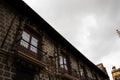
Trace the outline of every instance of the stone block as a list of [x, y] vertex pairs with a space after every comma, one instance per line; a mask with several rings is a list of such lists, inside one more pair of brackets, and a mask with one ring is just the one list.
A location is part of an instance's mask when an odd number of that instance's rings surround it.
[[3, 77], [0, 77], [0, 80], [3, 80]]
[[11, 76], [12, 80], [15, 76], [15, 74], [12, 74]]
[[6, 66], [5, 65], [4, 70], [9, 71], [10, 71], [10, 67], [8, 66]]
[[3, 80], [12, 80], [7, 78], [6, 78]]
[[2, 76], [3, 72], [4, 71], [0, 70], [0, 76]]
[[5, 77], [10, 77], [10, 72], [5, 71], [4, 74]]
[[15, 72], [15, 68], [12, 68], [11, 71], [12, 72], [14, 73]]
[[2, 61], [3, 64], [7, 64], [7, 62], [6, 58], [3, 58]]
[[0, 63], [0, 69], [2, 69], [3, 68], [3, 64]]

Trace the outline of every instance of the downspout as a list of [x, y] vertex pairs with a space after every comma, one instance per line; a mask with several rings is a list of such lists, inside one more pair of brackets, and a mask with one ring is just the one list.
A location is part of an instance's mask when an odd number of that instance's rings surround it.
[[11, 47], [11, 51], [16, 51], [15, 47], [16, 49], [17, 47], [17, 46], [21, 38], [20, 33], [20, 32], [22, 29], [21, 30], [23, 17], [20, 16], [19, 19], [19, 24], [16, 31], [13, 42]]
[[12, 20], [9, 27], [5, 36], [2, 42], [1, 47], [2, 49], [3, 47], [5, 42], [11, 29], [15, 19], [16, 19], [16, 15], [15, 15]]

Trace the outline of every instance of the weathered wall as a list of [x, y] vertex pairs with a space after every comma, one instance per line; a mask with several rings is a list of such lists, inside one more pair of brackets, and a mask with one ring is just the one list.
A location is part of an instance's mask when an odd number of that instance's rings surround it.
[[113, 72], [112, 71], [112, 76], [115, 77], [120, 75], [120, 70], [115, 69], [117, 70]]
[[116, 72], [111, 75], [115, 76], [120, 75], [120, 71], [116, 71]]
[[13, 80], [13, 79], [15, 75], [15, 68], [12, 64], [12, 61], [8, 61], [8, 59], [7, 61], [8, 57], [4, 55], [1, 55], [1, 52], [0, 55], [0, 80]]
[[[16, 34], [16, 29], [19, 23], [18, 17], [14, 15], [18, 14], [8, 5], [1, 1], [0, 6], [0, 46], [1, 46], [4, 39], [10, 26], [12, 26], [9, 32], [8, 31], [9, 35], [8, 33], [7, 37], [5, 41], [5, 45], [4, 43], [3, 47], [6, 51], [7, 50], [9, 49], [11, 44], [12, 44], [14, 38], [15, 32]], [[9, 10], [8, 8], [9, 6]]]
[[92, 79], [93, 78], [92, 71], [88, 66], [86, 66], [86, 70], [88, 78]]
[[[16, 34], [16, 29], [19, 23], [17, 15], [15, 18], [15, 16], [16, 12], [8, 5], [1, 0], [0, 3], [0, 47], [6, 51], [7, 51], [9, 50], [14, 38], [15, 32]], [[12, 60], [11, 62], [8, 58], [10, 57], [4, 54], [8, 54], [7, 52], [3, 52], [3, 54], [1, 48], [0, 49], [0, 80], [13, 80], [13, 78], [15, 74], [15, 68], [12, 63], [14, 62]], [[12, 26], [10, 30], [9, 31], [8, 36], [7, 34], [6, 40], [5, 37], [10, 26]], [[4, 45], [3, 42], [4, 38], [5, 39]]]
[[71, 64], [73, 69], [77, 70], [78, 72], [78, 67], [76, 58], [72, 55], [70, 57]]
[[46, 52], [49, 57], [49, 55], [53, 55], [53, 54], [55, 50], [55, 46], [53, 40], [45, 33], [44, 32], [43, 41], [42, 39], [43, 43], [42, 41], [43, 45], [42, 48], [44, 52]]

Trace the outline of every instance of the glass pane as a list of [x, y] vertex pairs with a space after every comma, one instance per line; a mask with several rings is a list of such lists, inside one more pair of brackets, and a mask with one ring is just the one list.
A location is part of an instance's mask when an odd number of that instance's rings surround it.
[[63, 64], [63, 60], [62, 56], [59, 57], [60, 61], [60, 65]]
[[64, 56], [64, 64], [68, 63], [66, 62], [66, 58]]
[[33, 46], [30, 46], [30, 50], [34, 52], [35, 53], [37, 53], [37, 48]]
[[23, 31], [22, 35], [22, 39], [26, 41], [27, 42], [29, 42], [30, 36], [27, 32]]
[[63, 68], [64, 68], [63, 64], [60, 64], [60, 67]]
[[66, 63], [64, 66], [65, 66], [65, 70], [68, 70]]
[[20, 45], [21, 45], [26, 48], [28, 48], [29, 44], [26, 42], [22, 40], [21, 39]]
[[36, 38], [32, 37], [31, 42], [32, 45], [36, 47], [37, 47], [38, 43], [38, 40]]
[[80, 69], [80, 75], [83, 76], [84, 72], [83, 73], [83, 69]]

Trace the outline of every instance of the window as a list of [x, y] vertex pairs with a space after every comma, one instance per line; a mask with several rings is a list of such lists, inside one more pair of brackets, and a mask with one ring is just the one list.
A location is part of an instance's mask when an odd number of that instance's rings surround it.
[[82, 80], [87, 80], [87, 76], [86, 73], [87, 75], [85, 68], [82, 64], [79, 63], [78, 66], [79, 73]]
[[38, 44], [38, 40], [32, 35], [24, 31], [23, 31], [22, 35], [22, 39], [20, 43], [20, 45], [33, 52], [35, 53], [39, 52], [37, 50]]
[[84, 72], [82, 68], [80, 68], [80, 75], [83, 76], [84, 76]]
[[83, 66], [79, 65], [79, 72], [81, 77], [85, 76], [84, 75], [84, 71]]
[[59, 58], [60, 68], [67, 70], [68, 70], [66, 57], [62, 55], [63, 56], [59, 56]]

